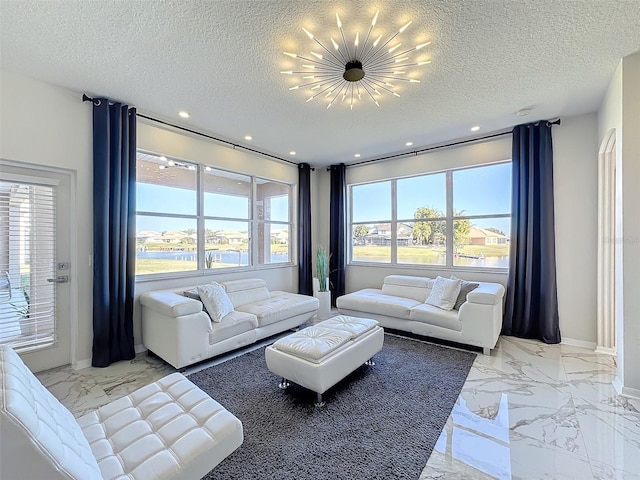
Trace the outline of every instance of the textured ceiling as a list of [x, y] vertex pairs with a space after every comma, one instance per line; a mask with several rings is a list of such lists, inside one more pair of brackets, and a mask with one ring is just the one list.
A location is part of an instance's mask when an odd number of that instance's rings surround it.
[[[93, 95], [107, 96], [136, 106], [142, 112], [284, 158], [317, 166], [339, 162], [352, 163], [357, 152], [363, 160], [505, 129], [518, 123], [597, 111], [620, 58], [640, 50], [640, 7], [638, 1], [545, 0], [409, 1], [232, 1], [22, 1], [0, 0], [0, 68]], [[413, 24], [398, 38], [408, 47], [431, 40], [423, 55], [433, 62], [414, 73], [422, 83], [399, 85], [400, 99], [384, 93], [379, 99], [380, 107], [366, 100], [353, 108], [337, 103], [327, 111], [328, 98], [306, 103], [309, 92], [289, 89], [294, 79], [279, 72], [296, 67], [295, 61], [281, 53], [319, 51], [301, 29], [305, 27], [327, 45], [330, 37], [339, 38], [334, 15], [339, 12], [349, 42], [358, 30], [362, 37], [379, 8], [376, 32], [390, 35], [411, 19]], [[517, 117], [514, 112], [525, 107], [533, 110], [528, 117]], [[189, 120], [179, 119], [176, 114], [180, 109], [192, 113]], [[468, 130], [475, 124], [482, 128], [475, 135]], [[254, 137], [250, 142], [243, 139], [248, 133]]]

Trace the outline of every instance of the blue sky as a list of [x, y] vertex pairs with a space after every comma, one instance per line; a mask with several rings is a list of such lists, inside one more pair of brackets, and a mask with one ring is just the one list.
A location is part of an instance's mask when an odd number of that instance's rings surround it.
[[[453, 198], [455, 211], [464, 210], [467, 215], [481, 215], [503, 213], [510, 213], [511, 191], [511, 162], [459, 170], [453, 172]], [[446, 207], [445, 173], [398, 179], [398, 219], [411, 219], [418, 207], [432, 207], [444, 212]], [[145, 183], [137, 183], [137, 207], [139, 211], [196, 215], [196, 191]], [[355, 186], [354, 191], [354, 222], [374, 222], [391, 219], [391, 181]], [[249, 204], [247, 197], [206, 193], [204, 201], [205, 213], [212, 216], [231, 218], [248, 218]], [[162, 231], [196, 229], [196, 220], [137, 216], [137, 230]], [[277, 221], [288, 221], [288, 197], [271, 197], [271, 219]], [[205, 227], [214, 230], [229, 230], [248, 231], [248, 222], [207, 220]], [[473, 224], [482, 228], [495, 227], [509, 235], [510, 229], [510, 219], [473, 220]]]
[[[453, 171], [453, 203], [454, 211], [464, 211], [466, 215], [480, 215], [510, 213], [511, 195], [511, 162], [499, 164]], [[444, 173], [415, 177], [397, 180], [397, 219], [412, 219], [418, 207], [430, 207], [444, 212], [446, 208], [446, 182]], [[375, 222], [391, 219], [391, 181], [356, 186], [353, 188], [354, 222]], [[483, 228], [495, 227], [509, 235], [510, 227], [510, 219], [472, 220], [473, 225]]]
[[[196, 191], [145, 183], [137, 183], [137, 210], [145, 212], [196, 215], [197, 203], [197, 196]], [[211, 193], [205, 193], [204, 200], [205, 215], [227, 218], [243, 219], [249, 217], [249, 202], [246, 197]], [[137, 231], [162, 231], [196, 229], [196, 221], [192, 219], [179, 219], [160, 217], [137, 216]], [[270, 201], [271, 211], [270, 219], [274, 221], [288, 221], [288, 197], [284, 196], [272, 197]], [[207, 220], [205, 228], [216, 230], [227, 230], [248, 231], [248, 222]], [[274, 227], [275, 231], [280, 228]]]

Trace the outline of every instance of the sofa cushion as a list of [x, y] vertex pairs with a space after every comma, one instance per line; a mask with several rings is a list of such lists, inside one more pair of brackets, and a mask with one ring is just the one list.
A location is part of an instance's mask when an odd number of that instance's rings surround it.
[[175, 373], [79, 418], [78, 422], [82, 428], [105, 479], [165, 479], [182, 478], [181, 471], [190, 464], [205, 462], [212, 468], [224, 458], [242, 436], [242, 426], [239, 420], [181, 374]]
[[421, 305], [414, 307], [411, 311], [410, 319], [419, 322], [426, 323], [432, 325], [438, 326], [452, 330], [458, 331], [462, 331], [462, 323], [458, 319], [458, 312], [453, 310], [449, 311], [444, 310], [437, 307], [426, 304], [421, 304]]
[[271, 297], [265, 281], [261, 279], [254, 279], [248, 279], [229, 281], [221, 283], [225, 289], [235, 309], [240, 306], [265, 300]]
[[145, 292], [140, 295], [140, 300], [141, 304], [155, 311], [170, 317], [175, 317], [197, 313], [202, 311], [203, 307], [202, 303], [174, 292], [166, 291], [156, 291], [152, 292]]
[[[186, 297], [202, 302], [201, 298], [198, 292], [197, 287], [193, 287], [193, 288], [186, 290], [183, 291], [183, 295]], [[203, 303], [202, 309], [205, 313], [209, 314], [209, 313]]]
[[256, 316], [259, 326], [262, 327], [302, 314], [315, 311], [318, 307], [318, 302], [316, 298], [304, 295], [278, 291], [274, 291], [269, 298], [251, 303], [238, 306], [235, 310], [252, 314]]
[[349, 341], [351, 337], [350, 333], [345, 331], [319, 327], [320, 326], [311, 326], [282, 338], [274, 343], [273, 347], [279, 350], [315, 363], [319, 363], [322, 359]]
[[220, 322], [224, 316], [232, 312], [234, 308], [232, 303], [223, 287], [219, 284], [215, 282], [210, 283], [212, 284], [197, 286], [197, 290], [202, 302], [213, 322]]
[[258, 322], [256, 316], [245, 312], [233, 311], [222, 318], [221, 322], [212, 324], [212, 330], [209, 334], [209, 342], [211, 345], [252, 330], [258, 327]]
[[0, 440], [0, 478], [7, 479], [25, 478], [32, 479], [78, 479], [97, 480], [103, 478], [88, 442], [73, 416], [39, 381], [10, 347], [0, 345]]
[[373, 329], [378, 325], [377, 321], [372, 319], [349, 316], [343, 315], [339, 315], [318, 323], [315, 326], [345, 331], [350, 333], [352, 340]]
[[[460, 291], [453, 307], [454, 310], [458, 310], [461, 306], [467, 299], [467, 294], [479, 287], [479, 283], [464, 281], [466, 280], [461, 280]], [[453, 276], [450, 278], [454, 279], [457, 278]]]
[[409, 319], [410, 309], [422, 303], [413, 299], [388, 295], [383, 293], [380, 289], [364, 289], [359, 291], [342, 296], [337, 299], [337, 304], [338, 308], [362, 312], [367, 313], [371, 313], [405, 319]]
[[438, 276], [435, 281], [431, 292], [425, 302], [426, 303], [435, 306], [444, 310], [451, 310], [455, 304], [457, 298], [460, 291], [461, 280], [457, 279], [449, 279]]
[[433, 279], [425, 277], [421, 277], [398, 275], [389, 275], [384, 278], [384, 282], [382, 288], [382, 293], [387, 295], [396, 296], [414, 299], [419, 302], [424, 302], [430, 293], [433, 285]]

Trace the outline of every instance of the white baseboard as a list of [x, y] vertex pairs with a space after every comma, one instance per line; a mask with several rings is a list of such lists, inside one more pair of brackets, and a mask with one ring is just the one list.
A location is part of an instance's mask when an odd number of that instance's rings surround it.
[[595, 351], [596, 347], [596, 342], [591, 342], [575, 339], [563, 337], [560, 344], [564, 344], [572, 346], [580, 347], [588, 349], [593, 350]]
[[637, 389], [623, 386], [621, 381], [617, 375], [612, 383], [616, 392], [620, 395], [636, 399], [640, 399], [640, 389]]
[[[91, 367], [91, 359], [85, 359], [74, 362], [71, 367], [75, 370], [79, 370]], [[147, 351], [147, 348], [142, 344], [137, 344], [134, 348], [136, 355]]]
[[595, 350], [596, 353], [600, 354], [616, 356], [617, 352], [615, 348], [605, 347], [598, 346]]
[[91, 367], [91, 359], [82, 359], [84, 360], [79, 360], [72, 364], [72, 368], [75, 370], [80, 370], [82, 369]]

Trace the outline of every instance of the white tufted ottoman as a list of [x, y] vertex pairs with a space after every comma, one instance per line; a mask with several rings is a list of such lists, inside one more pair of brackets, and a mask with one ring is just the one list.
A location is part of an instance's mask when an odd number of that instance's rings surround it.
[[243, 443], [243, 431], [241, 422], [218, 403], [179, 373], [172, 374], [129, 395], [113, 402], [76, 420], [72, 415], [36, 378], [11, 348], [0, 345], [0, 478], [5, 479], [154, 480], [200, 479]]
[[317, 393], [317, 406], [323, 406], [322, 394], [362, 364], [374, 365], [371, 358], [383, 348], [384, 332], [376, 320], [346, 316], [337, 316], [282, 338], [265, 349], [265, 357], [268, 369], [283, 378], [280, 387], [285, 389], [289, 385], [288, 381], [294, 382]]

